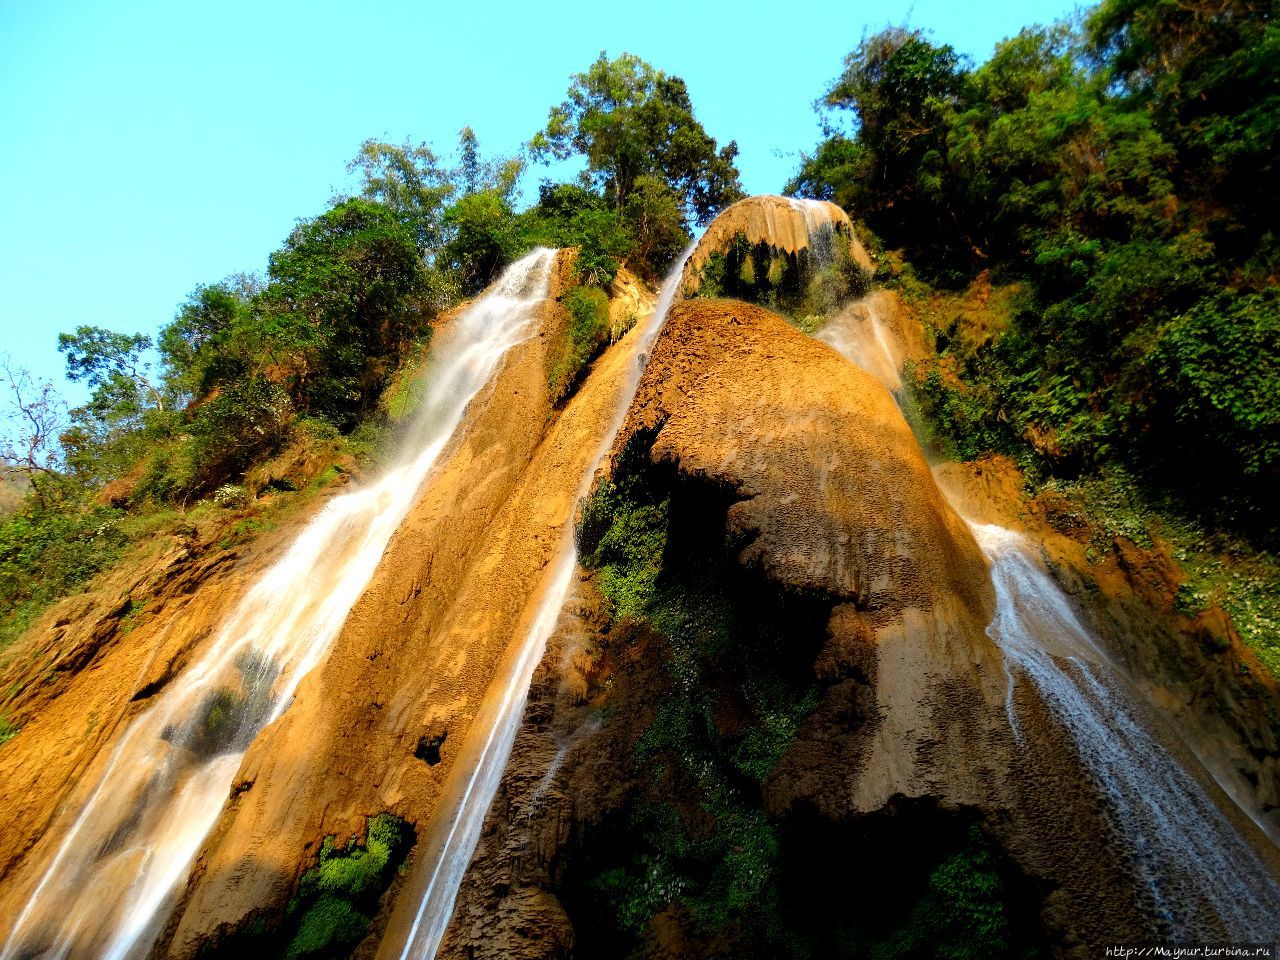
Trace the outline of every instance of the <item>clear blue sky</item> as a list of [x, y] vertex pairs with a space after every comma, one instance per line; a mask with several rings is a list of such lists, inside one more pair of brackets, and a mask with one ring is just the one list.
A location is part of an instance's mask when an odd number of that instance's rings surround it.
[[85, 322], [125, 331], [155, 331], [194, 286], [237, 272], [262, 270], [297, 218], [320, 213], [334, 192], [348, 187], [345, 165], [365, 137], [424, 140], [448, 149], [465, 123], [474, 127], [486, 152], [513, 152], [540, 126], [549, 107], [563, 98], [570, 74], [584, 68], [601, 51], [634, 53], [687, 81], [699, 117], [714, 138], [739, 141], [743, 186], [752, 193], [778, 191], [819, 134], [811, 103], [840, 69], [842, 57], [866, 30], [906, 21], [981, 61], [998, 40], [1031, 23], [1052, 21], [1073, 11], [1070, 0], [1011, 0], [973, 4], [945, 0], [677, 2], [516, 4], [506, 0], [414, 2], [73, 0], [0, 0], [0, 180], [6, 189], [0, 225], [0, 349], [44, 377], [62, 379], [55, 334]]

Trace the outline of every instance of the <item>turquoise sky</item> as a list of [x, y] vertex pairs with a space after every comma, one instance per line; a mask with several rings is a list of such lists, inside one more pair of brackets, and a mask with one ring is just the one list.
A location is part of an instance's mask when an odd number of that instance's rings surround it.
[[464, 123], [474, 126], [485, 151], [513, 152], [536, 130], [550, 105], [562, 99], [571, 73], [582, 69], [601, 51], [634, 53], [687, 80], [698, 116], [717, 140], [738, 140], [744, 187], [750, 192], [778, 191], [819, 133], [811, 106], [865, 30], [906, 22], [982, 61], [997, 41], [1025, 25], [1068, 16], [1075, 4], [1058, 0], [822, 2], [803, 0], [723, 3], [675, 2], [518, 4], [505, 2], [147, 2], [143, 0], [0, 0], [0, 181], [7, 185], [0, 228], [0, 349], [45, 378], [62, 378], [55, 334], [85, 322], [130, 332], [156, 330], [194, 286], [240, 271], [261, 270], [299, 217], [315, 215], [348, 183], [344, 167], [365, 137], [424, 140], [447, 149]]

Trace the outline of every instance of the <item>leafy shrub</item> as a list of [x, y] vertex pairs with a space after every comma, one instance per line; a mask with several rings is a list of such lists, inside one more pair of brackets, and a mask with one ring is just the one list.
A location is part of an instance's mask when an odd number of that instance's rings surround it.
[[118, 557], [127, 540], [117, 525], [122, 511], [106, 508], [83, 510], [77, 508], [41, 510], [29, 508], [0, 519], [0, 607], [6, 611], [0, 622], [0, 647], [8, 643], [22, 632], [47, 604], [78, 589]]
[[647, 482], [643, 468], [649, 437], [639, 432], [627, 442], [614, 473], [614, 478], [600, 483], [582, 505], [575, 534], [579, 555], [584, 566], [599, 571], [598, 584], [616, 618], [640, 618], [651, 612], [666, 545], [670, 500], [656, 492]]
[[191, 430], [196, 442], [195, 458], [199, 487], [205, 489], [238, 477], [253, 463], [278, 449], [287, 436], [293, 413], [292, 404], [282, 387], [261, 376], [229, 386], [198, 409]]
[[305, 958], [343, 957], [349, 954], [351, 948], [367, 934], [371, 918], [356, 908], [352, 901], [325, 892], [315, 900], [302, 917], [296, 934], [289, 943], [284, 956], [290, 960]]
[[1200, 301], [1189, 311], [1173, 320], [1163, 331], [1157, 350], [1157, 387], [1170, 411], [1173, 428], [1210, 448], [1218, 461], [1229, 459], [1244, 476], [1280, 472], [1280, 293], [1274, 289], [1246, 296], [1225, 294]]
[[462, 197], [444, 213], [444, 224], [452, 230], [452, 235], [441, 250], [441, 259], [459, 278], [464, 296], [473, 296], [481, 291], [498, 276], [499, 272], [522, 252], [523, 244], [516, 215], [503, 195], [498, 190], [482, 190]]
[[925, 445], [949, 456], [964, 460], [974, 459], [989, 451], [1006, 451], [1011, 445], [1011, 437], [991, 415], [992, 402], [983, 385], [976, 387], [948, 382], [938, 365], [928, 366], [927, 372], [909, 362], [904, 369], [913, 409], [922, 415], [919, 424]]
[[1009, 894], [999, 873], [991, 846], [978, 828], [972, 827], [965, 848], [943, 860], [929, 876], [927, 893], [915, 906], [906, 924], [876, 945], [869, 954], [875, 960], [904, 960], [924, 955], [945, 957], [949, 960], [984, 960], [998, 958], [1028, 957], [1024, 945], [1017, 944], [1007, 906]]
[[611, 333], [608, 296], [599, 288], [579, 285], [573, 288], [563, 299], [570, 316], [565, 343], [561, 346], [561, 355], [553, 366], [549, 379], [550, 392], [553, 402], [561, 401], [578, 382], [587, 366], [608, 342]]
[[323, 841], [317, 865], [303, 874], [295, 897], [289, 906], [289, 916], [296, 921], [296, 930], [284, 954], [291, 960], [324, 960], [346, 956], [366, 933], [371, 922], [371, 910], [407, 854], [414, 841], [414, 836], [406, 821], [387, 813], [368, 819], [366, 841], [362, 847], [354, 838], [344, 850], [335, 850], [332, 836]]
[[633, 250], [635, 242], [628, 224], [620, 212], [609, 207], [601, 196], [579, 185], [544, 183], [540, 189], [539, 203], [521, 216], [523, 235], [528, 246], [540, 245], [563, 248], [578, 247], [576, 269], [580, 282], [588, 286], [605, 287], [613, 280], [621, 263]]
[[761, 305], [781, 313], [802, 329], [817, 325], [815, 318], [833, 312], [843, 304], [866, 294], [870, 288], [870, 275], [853, 259], [851, 239], [844, 231], [833, 230], [812, 238], [812, 246], [796, 253], [775, 249], [763, 241], [751, 245], [741, 233], [733, 238], [723, 251], [714, 252], [701, 267], [697, 295], [704, 297], [729, 297]]

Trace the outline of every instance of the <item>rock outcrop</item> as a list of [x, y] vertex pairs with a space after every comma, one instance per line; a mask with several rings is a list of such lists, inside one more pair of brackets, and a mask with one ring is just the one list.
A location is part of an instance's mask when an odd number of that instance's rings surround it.
[[872, 261], [855, 234], [852, 222], [841, 208], [830, 202], [764, 195], [746, 198], [728, 207], [718, 215], [700, 239], [684, 270], [681, 283], [685, 295], [694, 295], [703, 284], [703, 273], [714, 254], [726, 254], [738, 240], [750, 248], [762, 247], [771, 256], [830, 258], [833, 238], [837, 235], [847, 243], [850, 256], [857, 265], [869, 272], [875, 270]]
[[[965, 524], [948, 507], [890, 393], [872, 378], [767, 312], [741, 303], [699, 300], [673, 308], [618, 441], [614, 472], [646, 471], [669, 509], [664, 571], [692, 550], [701, 569], [723, 569], [724, 589], [780, 634], [770, 672], [807, 677], [820, 693], [762, 782], [755, 808], [782, 840], [782, 863], [821, 859], [815, 844], [888, 834], [900, 838], [905, 860], [926, 858], [911, 835], [944, 837], [964, 822], [977, 824], [1031, 882], [1014, 882], [1041, 916], [1035, 935], [1063, 945], [1087, 926], [1087, 943], [1134, 920], [1122, 878], [1104, 867], [1064, 880], [1063, 859], [1103, 859], [1104, 834], [1088, 787], [1062, 794], [1056, 775], [1071, 767], [1071, 749], [1047, 727], [1031, 760], [1015, 748], [1003, 708], [1008, 686], [999, 651], [984, 633], [993, 608], [985, 565]], [[575, 617], [568, 615], [547, 662], [442, 955], [564, 957], [575, 940], [601, 944], [582, 902], [582, 874], [601, 867], [598, 849], [625, 845], [616, 832], [653, 788], [636, 758], [653, 739], [667, 684], [676, 682], [679, 642], [603, 617], [589, 576]], [[678, 912], [655, 917], [638, 937], [659, 957], [685, 936], [685, 956], [707, 955], [712, 946]], [[708, 717], [728, 744], [751, 735], [753, 708], [727, 692], [708, 706]], [[1055, 802], [1075, 811], [1077, 836], [1065, 846], [1045, 808]], [[734, 666], [721, 677], [702, 676], [702, 687], [730, 690]], [[760, 656], [754, 647], [720, 653], [731, 660]], [[638, 443], [644, 451], [641, 466], [628, 465]], [[721, 559], [706, 559], [711, 542]], [[660, 789], [683, 795], [665, 780]], [[1052, 798], [1037, 783], [1052, 783]]]

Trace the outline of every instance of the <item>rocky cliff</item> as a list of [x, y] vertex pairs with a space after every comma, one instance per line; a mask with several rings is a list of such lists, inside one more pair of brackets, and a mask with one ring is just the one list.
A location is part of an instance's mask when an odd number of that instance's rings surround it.
[[[1157, 737], [1276, 872], [1275, 852], [1222, 791], [1258, 795], [1246, 809], [1269, 810], [1276, 696], [1268, 683], [1228, 679], [1243, 650], [1207, 664], [1196, 632], [1151, 615], [1171, 600], [1152, 593], [1158, 560], [1129, 545], [1092, 583], [1080, 547], [1069, 548], [1007, 482], [990, 485], [991, 465], [943, 470], [943, 497], [891, 395], [902, 360], [924, 348], [918, 322], [883, 292], [837, 313], [821, 336], [840, 343], [888, 336], [890, 358], [876, 380], [765, 311], [735, 301], [695, 300], [673, 309], [617, 443], [611, 476], [602, 481], [581, 519], [584, 575], [535, 683], [521, 734], [441, 953], [450, 957], [862, 956], [951, 941], [990, 955], [1090, 955], [1115, 938], [1158, 935], [1157, 910], [1121, 848], [1108, 789], [1083, 773], [1080, 752], [1036, 687], [1014, 681], [987, 629], [993, 611], [988, 570], [953, 502], [973, 521], [1021, 525], [1049, 544], [1049, 562], [1149, 698], [1181, 720]], [[968, 909], [989, 918], [988, 938], [955, 919]], [[986, 902], [960, 904], [957, 887], [983, 888]], [[653, 543], [637, 556], [618, 542]]]
[[[536, 335], [511, 347], [432, 473], [326, 656], [301, 682], [288, 709], [255, 737], [151, 954], [157, 957], [372, 955], [399, 948], [435, 849], [502, 690], [504, 669], [534, 618], [571, 522], [578, 555], [571, 591], [534, 678], [512, 752], [438, 955], [453, 958], [914, 956], [927, 948], [961, 956], [1095, 956], [1104, 944], [1167, 934], [1162, 885], [1146, 884], [1108, 782], [1086, 774], [1092, 759], [1050, 693], [1013, 668], [998, 631], [1003, 601], [976, 532], [990, 522], [1023, 532], [1103, 646], [1085, 662], [1050, 632], [1041, 638], [1054, 665], [1087, 673], [1114, 665], [1126, 682], [1116, 707], [1164, 714], [1151, 738], [1255, 854], [1264, 882], [1280, 874], [1275, 852], [1247, 814], [1274, 832], [1280, 785], [1276, 687], [1211, 611], [1192, 620], [1173, 611], [1178, 578], [1159, 550], [1114, 540], [1100, 563], [1087, 552], [1097, 538], [1050, 497], [1024, 498], [1016, 469], [1002, 461], [932, 467], [903, 414], [903, 364], [933, 352], [924, 327], [894, 292], [866, 290], [872, 263], [839, 208], [766, 196], [732, 205], [708, 230], [680, 277], [680, 294], [651, 349], [628, 323], [654, 308], [654, 296], [624, 272], [611, 290], [612, 343], [565, 403], [550, 394], [570, 321], [562, 300], [573, 284], [572, 254], [558, 255]], [[232, 606], [322, 501], [285, 513], [278, 529], [242, 545], [192, 530], [49, 613], [2, 668], [23, 733], [0, 752], [0, 915], [20, 911], [130, 720], [193, 662]], [[1223, 937], [1232, 929], [1205, 891], [1169, 878], [1198, 935]], [[585, 500], [580, 485], [609, 441], [641, 361], [645, 371]]]

